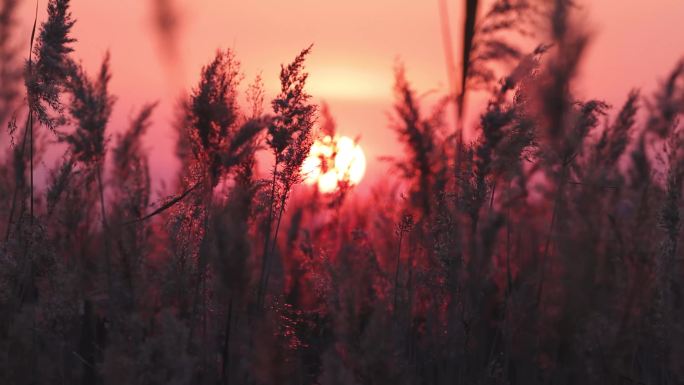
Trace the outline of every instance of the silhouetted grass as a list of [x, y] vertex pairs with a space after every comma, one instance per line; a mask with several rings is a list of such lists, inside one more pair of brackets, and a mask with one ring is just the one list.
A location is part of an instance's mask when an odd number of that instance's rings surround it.
[[[0, 171], [0, 363], [0, 384], [634, 384], [676, 384], [684, 382], [681, 217], [684, 159], [681, 117], [684, 113], [684, 64], [677, 63], [652, 96], [631, 90], [618, 110], [596, 99], [580, 100], [572, 90], [590, 36], [573, 21], [573, 2], [496, 1], [478, 18], [479, 1], [467, 1], [460, 77], [449, 75], [460, 96], [446, 95], [428, 107], [401, 66], [396, 69], [391, 127], [406, 151], [391, 158], [391, 170], [368, 195], [350, 201], [351, 187], [344, 183], [331, 196], [295, 187], [302, 179], [301, 168], [316, 135], [335, 135], [334, 118], [325, 106], [319, 111], [306, 90], [305, 60], [312, 47], [303, 50], [280, 71], [281, 89], [266, 112], [260, 75], [245, 91], [246, 105], [240, 104], [242, 72], [235, 52], [219, 50], [201, 71], [196, 87], [180, 101], [175, 129], [179, 135], [176, 153], [182, 166], [172, 192], [156, 202], [151, 195], [151, 172], [142, 142], [157, 103], [144, 104], [125, 130], [110, 142], [109, 119], [116, 98], [109, 93], [109, 55], [94, 78], [76, 63], [69, 0], [51, 0], [24, 70], [25, 102], [22, 107], [17, 53], [9, 44], [17, 2], [5, 1], [0, 9], [0, 121], [9, 121], [14, 140]], [[450, 102], [462, 112], [466, 91], [475, 89], [488, 94], [470, 143], [464, 143], [444, 115]], [[36, 145], [36, 133], [41, 128], [67, 145], [43, 188], [32, 188], [33, 161], [54, 148]], [[260, 176], [255, 161], [263, 150], [274, 158], [269, 175]], [[522, 33], [538, 47], [528, 50], [508, 40], [509, 33]], [[12, 118], [28, 113], [21, 130]]]

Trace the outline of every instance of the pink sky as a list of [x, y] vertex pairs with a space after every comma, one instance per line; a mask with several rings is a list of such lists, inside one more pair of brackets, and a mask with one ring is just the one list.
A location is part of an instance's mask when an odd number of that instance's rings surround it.
[[[107, 50], [111, 51], [114, 77], [110, 86], [118, 99], [110, 126], [111, 133], [123, 130], [134, 112], [145, 102], [159, 100], [161, 105], [154, 117], [155, 122], [146, 139], [154, 173], [169, 182], [177, 165], [172, 151], [176, 133], [170, 128], [177, 95], [195, 85], [201, 67], [210, 60], [217, 48], [233, 48], [243, 65], [245, 85], [261, 72], [271, 95], [276, 88], [279, 65], [288, 61], [310, 43], [316, 44], [307, 66], [310, 73], [310, 91], [318, 101], [327, 100], [338, 123], [338, 131], [349, 136], [361, 135], [361, 143], [369, 160], [368, 180], [383, 173], [385, 166], [376, 160], [378, 156], [395, 154], [401, 150], [388, 127], [387, 115], [392, 103], [392, 68], [397, 57], [405, 63], [409, 78], [419, 91], [447, 91], [437, 0], [351, 0], [339, 1], [305, 0], [176, 0], [177, 5], [183, 16], [178, 44], [178, 59], [173, 69], [164, 63], [158, 37], [152, 26], [151, 0], [72, 0], [72, 12], [77, 21], [74, 31], [77, 40], [75, 55], [94, 71]], [[577, 85], [581, 95], [602, 98], [614, 105], [621, 104], [630, 88], [639, 87], [649, 94], [684, 53], [684, 44], [680, 41], [684, 35], [684, 0], [600, 0], [584, 2], [582, 15], [595, 37]], [[25, 0], [22, 10], [21, 30], [28, 40], [35, 3]], [[461, 17], [462, 0], [448, 0], [454, 32]], [[39, 18], [44, 19], [45, 0], [41, 0]]]

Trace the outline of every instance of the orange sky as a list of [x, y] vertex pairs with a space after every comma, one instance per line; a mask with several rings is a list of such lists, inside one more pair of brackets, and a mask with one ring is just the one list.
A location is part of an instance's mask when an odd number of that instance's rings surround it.
[[[327, 100], [336, 118], [339, 132], [352, 136], [360, 135], [369, 163], [370, 179], [382, 173], [385, 166], [377, 162], [377, 156], [395, 154], [401, 150], [388, 127], [387, 115], [391, 108], [392, 67], [399, 56], [407, 67], [409, 78], [420, 92], [431, 90], [447, 91], [437, 0], [175, 0], [182, 16], [177, 59], [173, 66], [165, 65], [158, 37], [151, 24], [152, 14], [149, 0], [72, 0], [73, 15], [78, 20], [74, 30], [77, 40], [75, 56], [82, 59], [87, 68], [95, 70], [107, 49], [111, 52], [113, 69], [112, 90], [118, 97], [110, 128], [113, 133], [123, 129], [131, 116], [145, 102], [159, 100], [161, 105], [154, 118], [155, 122], [146, 139], [154, 172], [169, 183], [176, 165], [172, 149], [176, 137], [170, 126], [177, 96], [196, 82], [201, 66], [209, 61], [217, 48], [233, 48], [243, 65], [246, 86], [260, 71], [270, 92], [276, 89], [280, 63], [287, 62], [310, 43], [316, 44], [307, 66], [311, 74], [309, 90], [318, 101]], [[631, 87], [640, 87], [648, 94], [684, 53], [684, 44], [680, 41], [684, 35], [684, 0], [597, 0], [584, 2], [583, 17], [595, 36], [578, 85], [581, 94], [605, 99], [613, 105], [620, 104]], [[22, 10], [21, 30], [28, 40], [35, 2], [25, 0]], [[463, 0], [449, 0], [452, 25], [459, 21]], [[40, 0], [43, 19], [46, 0]]]

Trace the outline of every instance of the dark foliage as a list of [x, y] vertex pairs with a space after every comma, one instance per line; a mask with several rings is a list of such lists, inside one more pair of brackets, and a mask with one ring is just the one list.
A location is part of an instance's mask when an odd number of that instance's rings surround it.
[[[280, 70], [280, 88], [267, 115], [263, 109], [265, 95], [260, 75], [246, 91], [247, 107], [240, 102], [241, 69], [233, 51], [219, 51], [202, 70], [196, 87], [179, 105], [177, 154], [183, 167], [170, 197], [154, 202], [147, 153], [142, 141], [158, 104], [145, 104], [110, 145], [108, 126], [115, 98], [109, 93], [109, 55], [93, 78], [73, 58], [69, 1], [51, 0], [25, 69], [28, 118], [22, 130], [14, 122], [8, 160], [0, 165], [0, 368], [0, 384], [684, 384], [684, 326], [681, 215], [684, 174], [684, 62], [678, 63], [651, 97], [632, 90], [619, 110], [595, 99], [579, 100], [572, 88], [590, 37], [571, 19], [576, 5], [569, 1], [497, 1], [477, 20], [478, 1], [468, 1], [462, 78], [452, 77], [461, 99], [446, 94], [430, 107], [411, 85], [402, 66], [396, 69], [391, 126], [406, 152], [390, 159], [393, 171], [355, 205], [348, 202], [353, 187], [343, 182], [332, 195], [299, 188], [301, 169], [317, 134], [335, 136], [334, 119], [325, 105], [320, 114], [306, 91], [308, 47]], [[0, 8], [0, 121], [7, 120], [18, 110], [20, 74], [16, 50], [10, 44], [16, 2], [6, 0]], [[486, 92], [489, 100], [476, 121], [474, 140], [466, 144], [444, 116], [449, 102], [462, 101], [468, 88]], [[33, 163], [48, 149], [35, 143], [34, 126], [50, 128], [67, 149], [48, 176], [46, 187], [33, 190]], [[507, 39], [514, 32], [545, 43], [529, 50]], [[269, 175], [262, 180], [256, 165], [260, 151], [273, 158]]]

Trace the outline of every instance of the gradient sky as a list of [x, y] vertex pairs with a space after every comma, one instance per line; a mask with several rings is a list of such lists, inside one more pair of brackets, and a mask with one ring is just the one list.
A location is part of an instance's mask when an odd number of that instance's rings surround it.
[[[72, 0], [73, 15], [78, 20], [73, 32], [77, 39], [75, 55], [90, 69], [95, 71], [106, 51], [111, 51], [113, 72], [111, 87], [118, 99], [110, 126], [112, 133], [124, 129], [131, 117], [144, 102], [159, 100], [161, 104], [145, 142], [151, 154], [151, 164], [158, 177], [170, 182], [177, 164], [173, 154], [175, 134], [171, 127], [177, 97], [195, 84], [201, 67], [209, 61], [217, 48], [233, 48], [242, 63], [246, 85], [261, 72], [270, 95], [276, 90], [280, 63], [289, 62], [304, 46], [315, 44], [307, 66], [310, 73], [309, 91], [318, 101], [327, 100], [341, 133], [360, 137], [369, 162], [369, 179], [382, 174], [386, 166], [376, 160], [378, 156], [396, 154], [401, 150], [387, 124], [392, 101], [392, 70], [397, 57], [405, 63], [409, 78], [419, 91], [447, 91], [437, 0], [175, 0], [181, 16], [176, 59], [168, 63], [153, 25], [152, 0]], [[580, 95], [602, 98], [614, 105], [620, 105], [630, 89], [637, 86], [649, 94], [684, 53], [684, 0], [599, 0], [583, 2], [582, 17], [595, 36], [577, 85]], [[35, 3], [25, 0], [22, 10], [21, 31], [28, 39]], [[448, 0], [456, 43], [463, 0]], [[40, 0], [39, 19], [44, 20], [46, 0]]]

